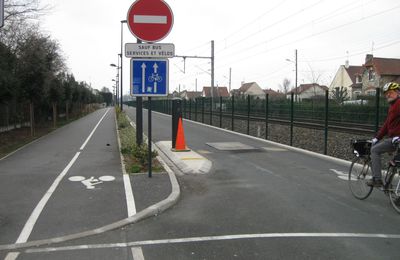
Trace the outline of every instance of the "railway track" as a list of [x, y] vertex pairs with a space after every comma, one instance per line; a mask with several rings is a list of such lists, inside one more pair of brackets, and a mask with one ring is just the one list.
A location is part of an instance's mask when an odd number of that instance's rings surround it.
[[[328, 130], [333, 131], [349, 133], [364, 134], [375, 134], [375, 125], [371, 124], [361, 124], [346, 122], [328, 121]], [[303, 119], [295, 118], [292, 126], [299, 127], [321, 130], [325, 129], [325, 120], [307, 119]], [[291, 120], [288, 118], [283, 118], [269, 117], [268, 122], [272, 124], [289, 125], [291, 124]], [[265, 122], [265, 116], [251, 115], [249, 119], [253, 122]], [[234, 120], [241, 120], [248, 121], [248, 114], [234, 114]], [[222, 113], [223, 120], [227, 120], [231, 121], [232, 115], [231, 113]], [[213, 117], [220, 117], [219, 111], [215, 113], [213, 113]], [[197, 112], [197, 120], [201, 119], [201, 113]], [[208, 112], [204, 112], [204, 117], [209, 117], [210, 113]], [[194, 113], [192, 113], [191, 118], [194, 119]], [[185, 118], [188, 118], [188, 113], [187, 113]], [[204, 121], [207, 123], [207, 120]]]

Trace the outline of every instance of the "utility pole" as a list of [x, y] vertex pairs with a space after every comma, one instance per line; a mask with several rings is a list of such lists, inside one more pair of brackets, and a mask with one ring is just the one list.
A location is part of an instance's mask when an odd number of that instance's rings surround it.
[[215, 66], [214, 68], [215, 63], [214, 50], [214, 40], [212, 40], [211, 43], [211, 108], [213, 108], [214, 89], [214, 72]]
[[232, 68], [230, 68], [229, 71], [229, 94], [231, 91], [231, 80]]
[[4, 25], [4, 0], [0, 0], [0, 27], [1, 29]]
[[195, 84], [195, 92], [197, 92], [197, 79], [196, 77]]
[[298, 99], [297, 101], [298, 98], [298, 91], [297, 87], [298, 75], [298, 69], [297, 54], [297, 48], [295, 51], [295, 87], [296, 93], [296, 97], [295, 99], [297, 103]]
[[[183, 58], [184, 62], [184, 74], [185, 72], [185, 63], [187, 58], [202, 59], [211, 59], [211, 97], [213, 97], [214, 93], [214, 72], [215, 68], [214, 64], [215, 60], [214, 49], [214, 40], [212, 40], [211, 43], [211, 57], [199, 56], [189, 56], [185, 55], [185, 56], [181, 55], [177, 55], [173, 56], [176, 57]], [[197, 78], [196, 80], [196, 92], [197, 90]]]
[[121, 59], [121, 63], [120, 67], [121, 71], [120, 76], [121, 74], [120, 81], [120, 91], [121, 93], [120, 102], [121, 112], [123, 109], [123, 57], [124, 53], [123, 52], [123, 24], [128, 22], [126, 21], [128, 20], [122, 20], [121, 23], [121, 50], [120, 55]]

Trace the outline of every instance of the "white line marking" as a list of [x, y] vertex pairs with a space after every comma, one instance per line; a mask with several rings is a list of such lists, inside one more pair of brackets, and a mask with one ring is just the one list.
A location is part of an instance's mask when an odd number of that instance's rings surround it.
[[[329, 169], [336, 174], [337, 174], [337, 177], [342, 180], [348, 181], [349, 180], [348, 173], [344, 173], [344, 172], [333, 169]], [[354, 181], [358, 180], [357, 179], [357, 177], [352, 175], [352, 176], [351, 180]]]
[[134, 15], [133, 20], [134, 23], [145, 24], [167, 24], [167, 16], [161, 16], [143, 15]]
[[68, 178], [68, 180], [74, 182], [78, 182], [78, 181], [80, 182], [85, 180], [86, 178], [82, 176], [72, 176]]
[[[48, 201], [64, 177], [80, 155], [80, 152], [77, 152], [73, 158], [55, 180], [39, 202], [31, 214], [23, 228], [16, 242], [17, 243], [26, 243], [40, 215]], [[84, 144], [80, 149], [81, 150], [83, 149], [94, 132], [106, 114], [108, 113], [109, 109], [108, 109], [86, 140]], [[12, 252], [6, 256], [6, 258], [13, 254]]]
[[144, 257], [143, 252], [141, 248], [142, 247], [133, 247], [131, 248], [133, 259], [136, 260], [144, 260]]
[[126, 243], [104, 244], [80, 245], [76, 246], [54, 247], [47, 248], [29, 249], [24, 252], [29, 253], [55, 252], [64, 251], [72, 251], [86, 249], [94, 249], [117, 248], [136, 247], [150, 245], [175, 244], [184, 243], [204, 242], [213, 241], [220, 241], [244, 239], [252, 239], [275, 238], [361, 238], [384, 239], [400, 239], [400, 234], [379, 234], [357, 233], [264, 233], [262, 234], [246, 234], [238, 235], [216, 236], [195, 237], [185, 238], [155, 240], [139, 241]]
[[345, 173], [341, 171], [334, 169], [330, 169], [330, 170], [339, 176], [348, 176], [348, 173]]
[[[130, 217], [136, 214], [136, 209], [134, 197], [132, 188], [129, 175], [126, 171], [125, 168], [125, 164], [123, 156], [121, 152], [122, 151], [119, 151], [120, 155], [121, 167], [122, 172], [126, 198], [127, 207], [128, 217]], [[120, 135], [119, 135], [117, 122], [117, 118], [115, 118], [115, 124], [117, 131], [117, 136], [118, 146], [121, 147]], [[130, 122], [130, 123], [133, 128], [132, 122]]]
[[107, 111], [105, 113], [94, 128], [88, 137], [85, 141], [80, 148], [80, 150], [83, 150], [87, 144], [88, 142], [91, 138], [94, 133], [99, 125], [100, 125], [101, 122], [109, 111], [111, 109], [107, 109]]
[[136, 214], [136, 209], [135, 202], [131, 185], [130, 178], [128, 174], [123, 174], [124, 185], [126, 196], [127, 205], [128, 217], [132, 216]]
[[80, 155], [80, 152], [77, 152], [70, 162], [68, 164], [55, 180], [33, 211], [31, 215], [25, 225], [19, 237], [16, 242], [17, 243], [23, 243], [27, 241], [37, 220], [39, 217], [46, 204], [63, 178], [64, 177]]
[[4, 260], [16, 260], [18, 257], [20, 253], [18, 252], [11, 252], [9, 253], [8, 253]]
[[115, 177], [113, 176], [102, 176], [98, 178], [100, 179], [98, 180], [107, 182], [110, 181], [114, 181], [115, 179]]

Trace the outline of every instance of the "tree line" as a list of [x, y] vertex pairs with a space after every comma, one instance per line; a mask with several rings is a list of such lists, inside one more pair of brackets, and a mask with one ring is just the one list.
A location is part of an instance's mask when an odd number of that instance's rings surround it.
[[40, 7], [39, 0], [5, 0], [5, 26], [0, 29], [0, 105], [6, 105], [14, 111], [13, 115], [18, 117], [17, 109], [20, 104], [29, 104], [29, 114], [32, 135], [34, 135], [35, 113], [47, 117], [46, 112], [52, 111], [52, 117], [55, 124], [57, 116], [57, 107], [63, 107], [68, 121], [70, 109], [82, 109], [86, 104], [101, 103], [109, 99], [110, 93], [103, 93], [93, 90], [89, 84], [83, 81], [77, 81], [72, 73], [68, 71], [59, 43], [49, 35], [41, 31], [36, 18], [49, 10], [48, 7]]

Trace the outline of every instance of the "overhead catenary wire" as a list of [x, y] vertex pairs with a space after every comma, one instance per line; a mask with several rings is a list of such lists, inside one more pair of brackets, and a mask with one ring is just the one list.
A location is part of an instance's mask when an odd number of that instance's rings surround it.
[[326, 30], [321, 31], [316, 33], [312, 33], [306, 36], [280, 45], [273, 48], [268, 49], [264, 51], [258, 52], [256, 54], [252, 55], [248, 55], [245, 57], [241, 59], [234, 61], [226, 62], [222, 65], [221, 65], [216, 68], [224, 67], [227, 65], [229, 65], [245, 60], [252, 58], [257, 55], [260, 55], [260, 53], [265, 53], [273, 51], [299, 42], [308, 39], [337, 30], [346, 26], [360, 22], [386, 13], [395, 11], [396, 9], [400, 8], [400, 5], [397, 5], [397, 6], [389, 8], [379, 12], [373, 14], [366, 18], [362, 18], [336, 26]]
[[[272, 38], [262, 42], [256, 43], [250, 46], [246, 46], [245, 48], [238, 50], [239, 54], [242, 50], [253, 49], [259, 47], [263, 45], [268, 44], [281, 38], [286, 37], [292, 34], [293, 33], [305, 28], [310, 25], [314, 26], [322, 22], [335, 17], [335, 16], [326, 17], [325, 15], [324, 15], [312, 21], [301, 25], [289, 30], [282, 33]], [[365, 4], [367, 5], [377, 0], [373, 0], [368, 2]], [[224, 55], [220, 56], [219, 55], [220, 58], [226, 56]], [[347, 9], [344, 13], [345, 13], [349, 12], [348, 11]], [[341, 8], [336, 9], [340, 11]], [[353, 4], [358, 1], [358, 0], [354, 2], [353, 3]], [[228, 52], [226, 55], [230, 55]], [[319, 21], [320, 22], [315, 22], [315, 21]], [[325, 18], [322, 20], [320, 19]]]
[[224, 50], [225, 50], [245, 41], [248, 41], [251, 37], [255, 36], [264, 31], [288, 20], [291, 19], [307, 10], [312, 8], [323, 2], [325, 0], [323, 0], [318, 1], [318, 2], [301, 9], [302, 10], [297, 11], [286, 16], [278, 21], [263, 28], [249, 35], [247, 35], [239, 40], [235, 42], [230, 44], [229, 47], [225, 47]]
[[[267, 41], [265, 41], [249, 46], [247, 46], [243, 49], [235, 51], [239, 53], [240, 53], [249, 49], [253, 49], [259, 47], [268, 43], [269, 44], [272, 42], [289, 35], [294, 32], [298, 31], [310, 25], [315, 25], [322, 22], [333, 18], [336, 17], [334, 14], [338, 15], [348, 13], [348, 12], [353, 10], [351, 7], [361, 0], [357, 0], [353, 2], [344, 6], [338, 8], [333, 11], [332, 12], [330, 16], [323, 15], [320, 17], [312, 21], [294, 28], [279, 35], [272, 38]], [[221, 55], [222, 52], [226, 50], [225, 48], [224, 50], [217, 52], [217, 56], [221, 59], [222, 59], [226, 56], [231, 56], [233, 55], [229, 53], [223, 54]], [[377, 0], [373, 0], [364, 4], [364, 5], [368, 5]], [[347, 9], [343, 12], [337, 13], [339, 11], [343, 9]], [[216, 67], [220, 69], [220, 66]], [[246, 51], [246, 55], [248, 54]], [[252, 57], [255, 56], [254, 54]], [[205, 65], [207, 64], [202, 64]]]
[[[284, 4], [287, 0], [283, 0], [273, 7], [267, 11], [260, 15], [250, 22], [240, 28], [227, 36], [226, 35], [223, 39], [225, 40], [230, 38], [240, 32], [244, 29], [248, 27], [253, 24], [259, 20], [263, 17], [277, 9]], [[358, 1], [360, 0], [356, 0]]]
[[[300, 62], [321, 62], [332, 61], [341, 59], [341, 60], [345, 59], [343, 58], [352, 57], [364, 54], [368, 52], [368, 50], [365, 50], [361, 51], [347, 55], [339, 56], [329, 58], [310, 60], [304, 60]], [[389, 43], [382, 45], [378, 47], [374, 47], [374, 50], [379, 50], [398, 44], [400, 44], [400, 38], [399, 40], [393, 41]]]
[[[285, 36], [306, 26], [310, 24], [315, 24], [315, 21], [323, 21], [331, 18], [339, 11], [343, 9], [349, 9], [351, 10], [352, 6], [359, 2], [361, 0], [357, 0], [350, 3], [340, 7], [336, 9], [331, 13], [330, 17], [322, 16], [313, 21], [301, 26], [295, 28], [276, 37], [269, 41], [273, 41]], [[261, 29], [257, 33], [264, 31], [285, 21], [290, 18], [293, 18], [294, 16], [314, 7], [319, 4], [323, 2], [323, 0], [310, 5], [285, 17], [277, 22], [270, 25]], [[277, 8], [283, 4], [282, 2], [266, 12], [259, 16], [255, 19], [238, 30], [225, 37], [226, 39], [234, 35], [238, 32], [250, 25], [264, 16]], [[265, 43], [265, 41], [254, 45], [249, 49], [257, 47]], [[218, 55], [222, 52], [227, 49], [226, 47], [221, 51], [216, 52], [218, 56], [220, 58], [224, 56]], [[245, 37], [246, 40], [256, 34], [252, 34]], [[369, 4], [377, 0], [373, 0], [365, 4]], [[200, 65], [203, 66], [207, 65], [207, 62]], [[231, 44], [229, 48], [235, 45], [236, 44]], [[350, 10], [346, 10], [344, 13]], [[239, 42], [241, 41], [237, 41], [237, 43]], [[246, 49], [248, 48], [250, 47], [246, 47]]]

